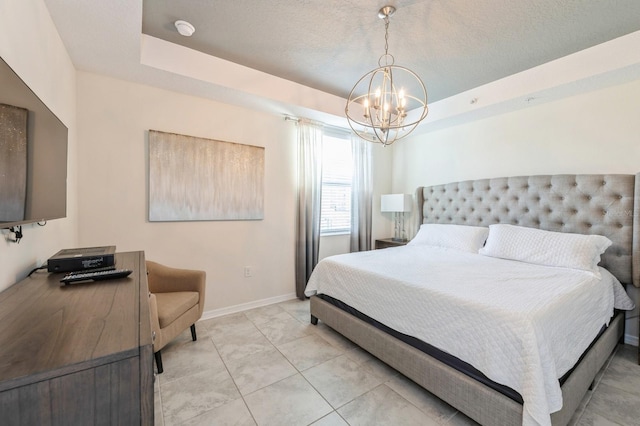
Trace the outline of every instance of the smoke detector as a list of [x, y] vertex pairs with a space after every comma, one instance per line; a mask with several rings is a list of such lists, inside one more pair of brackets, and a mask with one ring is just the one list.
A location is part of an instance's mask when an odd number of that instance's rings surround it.
[[178, 32], [183, 36], [190, 37], [195, 31], [195, 27], [190, 23], [186, 21], [182, 20], [179, 20], [175, 22], [175, 26]]

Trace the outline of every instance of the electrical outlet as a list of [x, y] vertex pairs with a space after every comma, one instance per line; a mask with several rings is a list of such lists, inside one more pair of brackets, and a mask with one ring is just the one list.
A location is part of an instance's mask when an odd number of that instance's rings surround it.
[[244, 269], [244, 277], [252, 277], [252, 268], [249, 266], [245, 266]]

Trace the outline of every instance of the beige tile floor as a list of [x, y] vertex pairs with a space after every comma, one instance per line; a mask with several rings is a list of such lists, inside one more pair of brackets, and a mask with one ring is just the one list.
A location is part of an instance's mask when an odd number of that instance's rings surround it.
[[[316, 326], [309, 325], [309, 302], [293, 300], [197, 323], [198, 341], [192, 342], [188, 330], [163, 350], [164, 374], [158, 375], [155, 384], [155, 424], [164, 426], [183, 425], [310, 425], [319, 426], [352, 425], [470, 425], [477, 424], [321, 323]], [[571, 423], [579, 426], [640, 425], [640, 367], [636, 363], [636, 347], [620, 346], [598, 377], [594, 391], [588, 393]]]

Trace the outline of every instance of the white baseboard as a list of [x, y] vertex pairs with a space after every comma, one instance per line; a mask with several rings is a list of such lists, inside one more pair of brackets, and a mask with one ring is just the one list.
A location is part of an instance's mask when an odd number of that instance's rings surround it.
[[625, 334], [624, 339], [625, 344], [628, 344], [634, 346], [639, 346], [639, 340], [638, 336], [633, 335]]
[[284, 295], [263, 299], [241, 304], [223, 308], [206, 311], [204, 311], [201, 320], [206, 320], [226, 315], [244, 311], [285, 301], [295, 299], [297, 295], [294, 293], [290, 293]]

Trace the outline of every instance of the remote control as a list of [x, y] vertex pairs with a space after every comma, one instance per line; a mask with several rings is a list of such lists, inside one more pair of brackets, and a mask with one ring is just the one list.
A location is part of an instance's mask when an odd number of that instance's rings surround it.
[[67, 284], [74, 282], [91, 280], [95, 281], [122, 278], [127, 276], [131, 274], [133, 270], [125, 269], [113, 269], [115, 270], [110, 270], [87, 272], [74, 272], [66, 274], [60, 281], [61, 282]]

